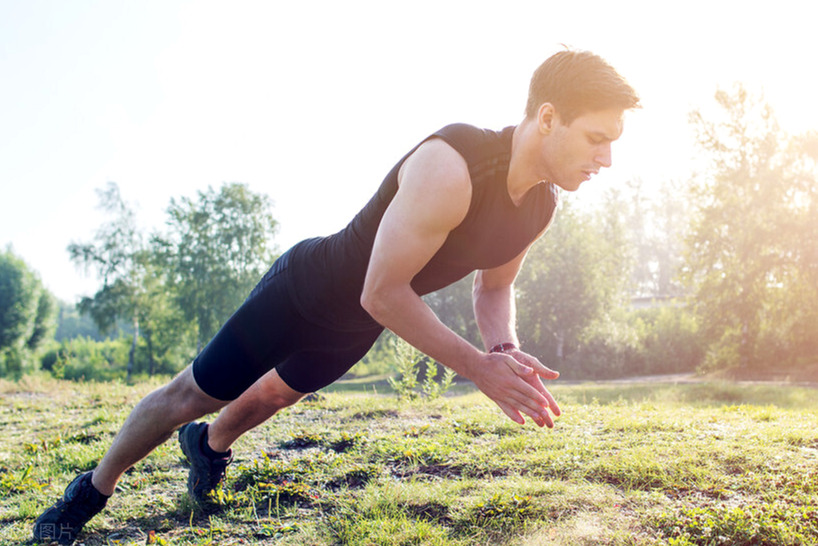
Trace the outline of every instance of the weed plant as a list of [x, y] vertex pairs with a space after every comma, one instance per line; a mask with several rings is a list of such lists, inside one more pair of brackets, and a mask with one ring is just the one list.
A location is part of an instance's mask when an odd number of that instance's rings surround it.
[[[174, 437], [127, 473], [105, 511], [88, 525], [79, 542], [88, 546], [142, 544], [205, 545], [553, 545], [808, 545], [818, 543], [818, 402], [814, 390], [773, 386], [713, 384], [596, 384], [554, 385], [553, 391], [565, 412], [553, 430], [513, 424], [482, 395], [458, 385], [458, 394], [433, 399], [399, 400], [391, 395], [344, 391], [341, 383], [334, 391], [289, 408], [239, 440], [225, 485], [214, 494], [215, 508], [202, 509], [192, 503], [185, 492], [186, 468]], [[77, 383], [41, 379], [18, 383], [0, 382], [0, 436], [0, 545], [28, 544], [33, 520], [79, 471], [93, 468], [134, 403], [157, 384]]]

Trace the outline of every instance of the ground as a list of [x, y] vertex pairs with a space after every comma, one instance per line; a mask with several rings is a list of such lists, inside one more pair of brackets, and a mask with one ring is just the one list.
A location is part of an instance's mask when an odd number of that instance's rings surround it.
[[[555, 384], [553, 390], [565, 412], [553, 430], [513, 424], [481, 394], [461, 384], [446, 397], [431, 401], [401, 402], [382, 385], [350, 382], [294, 407], [242, 438], [215, 511], [194, 507], [185, 493], [186, 470], [175, 437], [127, 474], [105, 512], [91, 522], [79, 542], [89, 546], [117, 544], [446, 545], [644, 545], [802, 545], [818, 543], [818, 398], [809, 387], [666, 378], [626, 382]], [[134, 402], [158, 384], [80, 384], [32, 378], [18, 383], [0, 382], [3, 449], [0, 453], [0, 544], [27, 544], [33, 519], [58, 496], [75, 473], [93, 468]]]

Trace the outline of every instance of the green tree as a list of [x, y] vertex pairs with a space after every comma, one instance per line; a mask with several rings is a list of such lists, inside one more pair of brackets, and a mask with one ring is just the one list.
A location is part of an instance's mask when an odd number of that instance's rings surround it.
[[608, 191], [606, 202], [609, 212], [618, 212], [625, 231], [624, 235], [633, 253], [632, 274], [627, 290], [632, 297], [653, 298], [680, 297], [685, 293], [678, 277], [681, 270], [685, 235], [690, 219], [690, 205], [688, 193], [678, 180], [666, 181], [653, 191], [646, 191], [644, 181], [637, 179], [628, 182], [623, 190], [616, 188]]
[[55, 340], [59, 342], [80, 337], [92, 339], [96, 341], [102, 341], [105, 337], [89, 315], [80, 313], [76, 304], [67, 302], [60, 300], [58, 303], [57, 322], [57, 326], [55, 334]]
[[172, 199], [168, 211], [168, 234], [153, 239], [184, 317], [196, 324], [199, 349], [213, 336], [221, 325], [240, 304], [274, 259], [274, 247], [271, 240], [278, 226], [270, 211], [270, 201], [266, 196], [254, 193], [243, 183], [229, 183], [222, 186], [218, 192], [211, 188], [204, 192], [199, 192], [196, 199], [186, 198]]
[[686, 260], [686, 280], [695, 292], [694, 300], [708, 348], [707, 366], [727, 368], [760, 367], [772, 359], [780, 365], [798, 360], [799, 350], [816, 338], [816, 247], [816, 183], [813, 155], [809, 155], [811, 139], [794, 139], [781, 131], [770, 106], [760, 98], [751, 95], [743, 86], [738, 85], [730, 91], [719, 90], [716, 94], [717, 115], [705, 115], [700, 111], [692, 112], [691, 121], [697, 130], [699, 144], [711, 160], [707, 173], [692, 187], [698, 210], [689, 239]]
[[56, 311], [57, 309], [56, 300], [51, 293], [46, 290], [41, 288], [39, 292], [32, 330], [30, 335], [26, 343], [27, 348], [34, 350], [41, 346], [43, 342], [50, 338], [52, 338], [56, 329]]
[[93, 269], [102, 282], [102, 287], [91, 297], [83, 297], [78, 306], [80, 312], [89, 314], [102, 332], [107, 332], [114, 327], [118, 319], [128, 320], [134, 329], [127, 367], [127, 378], [130, 379], [134, 369], [136, 352], [140, 331], [140, 324], [151, 312], [156, 297], [161, 297], [157, 291], [147, 291], [150, 279], [156, 275], [152, 262], [152, 255], [143, 235], [136, 224], [135, 214], [131, 206], [123, 200], [117, 184], [109, 182], [105, 189], [97, 191], [99, 199], [99, 206], [110, 218], [100, 226], [91, 242], [69, 244], [68, 251], [73, 262], [87, 271]]
[[9, 249], [0, 254], [0, 375], [21, 375], [32, 352], [53, 334], [55, 309], [53, 296], [43, 287], [34, 271]]
[[563, 202], [554, 224], [546, 235], [533, 246], [516, 284], [521, 337], [526, 345], [548, 362], [560, 361], [580, 348], [583, 332], [596, 321], [603, 321], [610, 310], [621, 302], [625, 281], [629, 273], [629, 259], [621, 225], [615, 214], [601, 217], [581, 212], [567, 202]]
[[182, 311], [172, 296], [172, 291], [167, 285], [162, 271], [156, 263], [152, 262], [150, 266], [152, 273], [147, 276], [144, 288], [146, 299], [142, 311], [140, 322], [144, 345], [143, 350], [146, 367], [137, 367], [137, 371], [147, 372], [150, 377], [157, 373], [176, 373], [181, 365], [185, 364], [191, 360], [196, 345], [194, 329], [189, 321], [185, 319]]
[[475, 321], [473, 308], [472, 293], [474, 273], [447, 287], [424, 296], [424, 300], [440, 319], [444, 323], [457, 333], [477, 346], [482, 346], [480, 334]]
[[22, 341], [33, 326], [37, 303], [37, 283], [36, 278], [23, 261], [8, 250], [0, 255], [0, 349], [11, 347], [17, 343]]

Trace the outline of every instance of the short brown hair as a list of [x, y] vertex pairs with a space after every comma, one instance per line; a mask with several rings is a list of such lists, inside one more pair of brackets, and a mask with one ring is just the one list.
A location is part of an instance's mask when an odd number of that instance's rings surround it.
[[569, 125], [578, 117], [586, 113], [613, 108], [625, 110], [639, 107], [639, 98], [634, 90], [621, 75], [602, 58], [590, 52], [565, 50], [550, 57], [535, 71], [531, 80], [526, 111], [526, 117], [535, 118], [542, 103], [551, 103], [565, 124]]

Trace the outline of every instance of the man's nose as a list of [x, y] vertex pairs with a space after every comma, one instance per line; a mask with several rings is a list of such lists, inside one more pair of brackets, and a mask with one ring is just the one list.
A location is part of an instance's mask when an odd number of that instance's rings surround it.
[[611, 167], [612, 163], [612, 152], [610, 143], [607, 143], [599, 150], [597, 155], [595, 158], [596, 163], [603, 167], [607, 168]]

